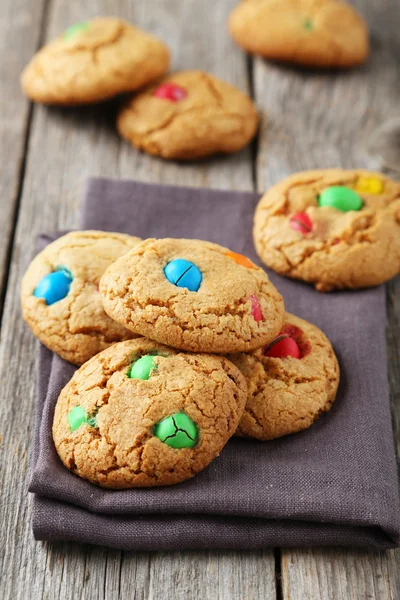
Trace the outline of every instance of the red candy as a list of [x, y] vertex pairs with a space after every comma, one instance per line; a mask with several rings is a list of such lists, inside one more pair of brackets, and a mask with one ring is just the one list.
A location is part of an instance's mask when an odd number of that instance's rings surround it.
[[299, 347], [294, 339], [288, 336], [278, 336], [270, 345], [266, 347], [264, 351], [264, 355], [269, 357], [276, 358], [285, 358], [290, 356], [294, 358], [299, 359], [301, 355]]
[[292, 228], [293, 229], [302, 233], [305, 235], [311, 232], [313, 227], [313, 223], [307, 213], [303, 212], [299, 212], [291, 216], [289, 223]]
[[164, 83], [155, 90], [154, 96], [158, 98], [165, 99], [175, 102], [184, 99], [187, 95], [187, 91], [183, 88], [179, 86], [172, 83]]
[[260, 304], [258, 297], [254, 294], [249, 297], [249, 299], [252, 305], [252, 315], [256, 322], [263, 321], [264, 319]]

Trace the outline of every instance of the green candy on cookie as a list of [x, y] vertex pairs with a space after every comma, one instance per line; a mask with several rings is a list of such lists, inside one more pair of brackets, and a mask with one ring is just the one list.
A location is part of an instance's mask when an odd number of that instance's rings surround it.
[[154, 426], [154, 435], [160, 439], [164, 443], [175, 449], [190, 448], [196, 444], [198, 436], [197, 428], [194, 422], [186, 414], [182, 412], [167, 417]]

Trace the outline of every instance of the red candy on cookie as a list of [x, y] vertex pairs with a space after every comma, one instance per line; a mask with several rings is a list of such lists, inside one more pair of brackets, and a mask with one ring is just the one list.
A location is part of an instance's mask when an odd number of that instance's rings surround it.
[[295, 230], [300, 232], [304, 234], [310, 233], [312, 231], [313, 225], [312, 221], [308, 214], [304, 212], [300, 212], [292, 215], [289, 222], [290, 226]]
[[298, 359], [302, 356], [301, 355], [299, 347], [295, 340], [286, 334], [278, 336], [270, 345], [266, 347], [264, 351], [264, 355], [269, 357], [276, 358], [281, 358], [292, 357]]
[[157, 88], [154, 93], [154, 96], [161, 99], [166, 99], [171, 101], [176, 102], [183, 99], [187, 96], [187, 91], [183, 88], [179, 86], [172, 83], [164, 83]]

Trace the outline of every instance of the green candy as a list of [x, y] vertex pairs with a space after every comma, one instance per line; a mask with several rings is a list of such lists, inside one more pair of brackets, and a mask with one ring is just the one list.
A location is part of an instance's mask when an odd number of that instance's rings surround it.
[[155, 367], [154, 363], [155, 357], [154, 355], [145, 355], [140, 358], [132, 365], [128, 374], [128, 377], [133, 379], [148, 380], [150, 376], [151, 372]]
[[344, 212], [351, 211], [357, 211], [361, 209], [363, 205], [363, 199], [353, 190], [344, 186], [333, 186], [325, 189], [320, 195], [318, 199], [319, 206], [323, 207], [328, 206]]
[[185, 413], [181, 412], [167, 417], [155, 425], [153, 432], [155, 436], [161, 440], [164, 443], [175, 449], [190, 448], [196, 444], [198, 435], [196, 425]]
[[90, 427], [97, 427], [97, 415], [90, 415], [86, 420], [86, 424]]
[[72, 432], [79, 428], [82, 424], [86, 424], [90, 427], [97, 427], [97, 411], [87, 417], [86, 416], [86, 412], [81, 406], [77, 406], [71, 410], [68, 415], [68, 422]]
[[81, 22], [70, 27], [65, 31], [64, 35], [64, 39], [68, 41], [72, 39], [79, 33], [88, 29], [90, 25], [86, 22]]
[[80, 406], [77, 406], [71, 410], [68, 415], [68, 422], [72, 432], [79, 428], [82, 424], [86, 423], [86, 414], [84, 409]]
[[305, 30], [309, 31], [313, 30], [313, 23], [311, 19], [308, 18], [303, 21], [303, 26]]

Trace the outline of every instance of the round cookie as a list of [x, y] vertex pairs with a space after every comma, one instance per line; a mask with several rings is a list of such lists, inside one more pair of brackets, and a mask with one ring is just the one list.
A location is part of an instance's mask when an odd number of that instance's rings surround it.
[[231, 13], [229, 21], [229, 30], [234, 40], [242, 47], [251, 53], [259, 54], [267, 58], [297, 64], [308, 67], [350, 67], [363, 63], [369, 54], [368, 28], [365, 22], [352, 6], [340, 0], [249, 0], [239, 3]]
[[281, 274], [313, 283], [318, 291], [375, 286], [390, 279], [400, 272], [400, 185], [381, 174], [360, 170], [329, 169], [296, 173], [273, 187], [262, 197], [255, 212], [254, 229], [254, 240], [258, 254], [265, 264]]
[[304, 320], [287, 313], [281, 332], [273, 342], [262, 349], [249, 354], [229, 355], [230, 360], [239, 368], [245, 377], [248, 388], [247, 404], [239, 425], [236, 435], [256, 438], [262, 440], [269, 440], [300, 431], [311, 426], [321, 413], [328, 411], [334, 401], [339, 381], [339, 367], [330, 342], [318, 328]]
[[112, 318], [134, 332], [174, 347], [190, 351], [220, 353], [246, 351], [260, 347], [274, 338], [280, 330], [283, 316], [283, 300], [264, 272], [244, 256], [236, 254], [221, 246], [206, 241], [178, 239], [150, 239], [143, 242], [108, 268], [101, 280], [100, 289], [105, 310]]
[[184, 71], [167, 76], [156, 84], [135, 96], [125, 105], [119, 114], [117, 124], [119, 132], [135, 146], [151, 154], [169, 159], [189, 160], [219, 153], [231, 153], [239, 150], [248, 144], [255, 134], [258, 123], [258, 115], [252, 100], [238, 89], [210, 74], [200, 71]]
[[168, 70], [170, 57], [167, 47], [155, 37], [120, 19], [111, 17], [99, 17], [71, 27], [63, 34], [42, 48], [32, 59], [22, 73], [21, 82], [24, 93], [34, 101], [51, 104], [70, 105], [91, 103], [107, 99], [124, 92], [132, 91], [158, 78]]
[[65, 466], [75, 474], [103, 487], [116, 488], [150, 487], [175, 484], [190, 478], [203, 469], [219, 454], [236, 429], [246, 401], [246, 384], [239, 370], [226, 358], [207, 355], [185, 354], [146, 339], [141, 338], [119, 343], [97, 355], [80, 368], [60, 394], [55, 410], [53, 426], [53, 438], [58, 453]]
[[75, 231], [63, 236], [49, 245], [35, 257], [29, 266], [22, 281], [21, 298], [23, 317], [43, 344], [69, 362], [80, 365], [99, 352], [116, 342], [134, 337], [132, 333], [111, 319], [104, 311], [98, 288], [101, 275], [111, 263], [134, 247], [141, 239], [124, 234], [95, 231]]

